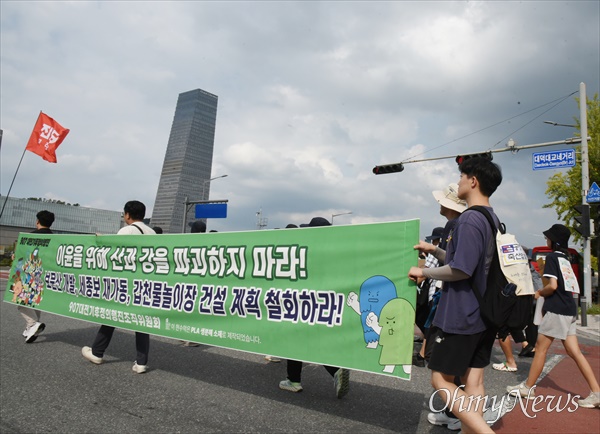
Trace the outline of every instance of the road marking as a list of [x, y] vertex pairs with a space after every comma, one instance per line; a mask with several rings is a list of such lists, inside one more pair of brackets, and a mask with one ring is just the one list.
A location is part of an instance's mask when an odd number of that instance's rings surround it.
[[[497, 422], [499, 420], [508, 412], [514, 409], [517, 404], [518, 397], [512, 397], [506, 393], [500, 399], [502, 404], [500, 408], [492, 409], [491, 406], [486, 409], [483, 416], [490, 426]], [[565, 356], [556, 354], [548, 358], [540, 375], [538, 382], [542, 380]], [[506, 396], [507, 399], [502, 399]], [[495, 421], [492, 423], [489, 421]]]

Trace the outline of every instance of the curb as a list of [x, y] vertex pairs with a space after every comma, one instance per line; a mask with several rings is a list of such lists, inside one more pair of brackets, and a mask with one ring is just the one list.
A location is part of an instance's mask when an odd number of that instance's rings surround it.
[[580, 335], [600, 341], [600, 315], [587, 315], [587, 326], [581, 326], [581, 317], [578, 318], [576, 322], [577, 326], [577, 331], [578, 335]]

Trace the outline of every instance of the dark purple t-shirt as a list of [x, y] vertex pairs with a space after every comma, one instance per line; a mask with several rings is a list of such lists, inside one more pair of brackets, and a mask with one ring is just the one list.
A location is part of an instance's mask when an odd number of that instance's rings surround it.
[[[486, 287], [487, 274], [496, 244], [492, 230], [484, 215], [477, 211], [467, 211], [461, 214], [453, 231], [446, 250], [446, 262], [451, 268], [461, 270], [472, 278], [483, 295]], [[447, 333], [469, 335], [481, 332], [487, 329], [480, 315], [479, 303], [474, 293], [469, 279], [452, 282], [445, 282], [437, 309], [433, 324]], [[486, 207], [498, 225], [498, 220], [491, 207]]]

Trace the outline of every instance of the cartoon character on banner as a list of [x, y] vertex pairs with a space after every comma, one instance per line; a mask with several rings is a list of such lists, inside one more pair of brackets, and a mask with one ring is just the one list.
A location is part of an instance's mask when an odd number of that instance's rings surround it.
[[43, 296], [44, 285], [43, 278], [43, 270], [41, 258], [39, 256], [39, 249], [34, 249], [25, 262], [21, 257], [17, 263], [15, 272], [13, 276], [13, 283], [11, 287], [11, 292], [13, 292], [13, 297], [12, 301], [18, 304], [31, 307], [35, 307], [41, 303]]
[[17, 270], [13, 277], [13, 283], [10, 290], [13, 293], [12, 302], [20, 304], [26, 304], [24, 300], [25, 300], [26, 295], [24, 294], [22, 281], [21, 278], [21, 272]]
[[415, 312], [412, 305], [405, 299], [397, 297], [396, 288], [392, 281], [386, 277], [378, 275], [370, 277], [361, 285], [359, 297], [353, 291], [348, 295], [347, 304], [356, 312], [360, 314], [367, 347], [373, 349], [382, 346], [379, 362], [384, 367], [383, 372], [393, 373], [396, 366], [401, 365], [405, 374], [410, 374], [412, 365], [413, 325]]
[[364, 338], [368, 348], [374, 349], [378, 347], [379, 334], [374, 331], [372, 327], [368, 326], [366, 322], [368, 314], [372, 312], [379, 316], [384, 305], [389, 301], [397, 297], [395, 285], [385, 276], [378, 275], [369, 278], [362, 284], [358, 295], [354, 292], [349, 293], [347, 299], [347, 305], [360, 315], [364, 333]]

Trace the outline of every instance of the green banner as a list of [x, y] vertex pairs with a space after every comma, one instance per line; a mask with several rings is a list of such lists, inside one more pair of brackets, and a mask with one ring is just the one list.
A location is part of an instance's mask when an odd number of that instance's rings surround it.
[[413, 347], [415, 284], [407, 278], [409, 267], [417, 265], [417, 252], [412, 248], [419, 240], [419, 219], [402, 222], [243, 232], [166, 235], [68, 235], [20, 234], [4, 301], [64, 316], [135, 331], [232, 349], [365, 371], [409, 379]]

